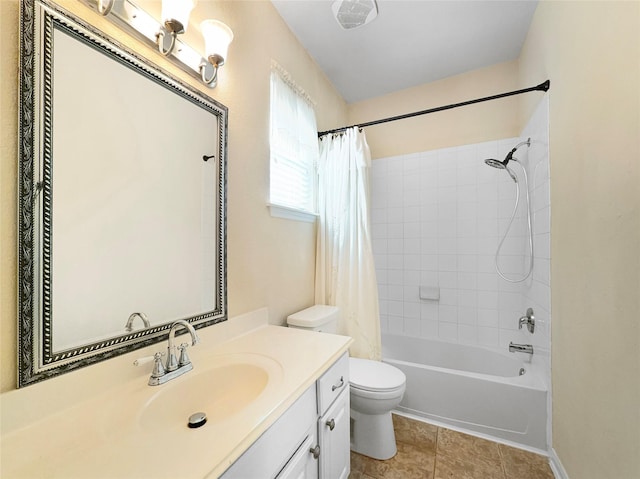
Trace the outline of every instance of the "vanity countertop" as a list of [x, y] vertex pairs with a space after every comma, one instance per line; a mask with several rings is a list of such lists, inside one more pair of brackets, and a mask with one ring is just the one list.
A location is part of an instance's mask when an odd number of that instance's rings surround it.
[[[319, 333], [263, 324], [207, 347], [207, 336], [219, 326], [199, 330], [202, 344], [189, 350], [194, 370], [164, 385], [151, 387], [146, 384], [151, 365], [135, 377], [86, 397], [71, 406], [38, 417], [26, 408], [32, 408], [37, 385], [1, 395], [3, 431], [0, 441], [0, 474], [4, 479], [23, 478], [176, 478], [214, 478], [219, 476], [347, 350], [352, 341], [349, 337]], [[208, 368], [222, 366], [239, 359], [268, 365], [270, 382], [253, 402], [231, 414], [196, 429], [186, 428], [187, 417], [178, 419], [167, 428], [144, 418], [146, 408], [165, 387], [180, 387], [179, 381], [186, 381]], [[16, 423], [11, 427], [4, 424], [9, 417], [17, 414], [31, 417], [18, 424], [13, 416], [8, 422]], [[166, 347], [166, 343], [160, 343], [155, 350]], [[39, 400], [46, 403], [49, 397], [43, 396]]]

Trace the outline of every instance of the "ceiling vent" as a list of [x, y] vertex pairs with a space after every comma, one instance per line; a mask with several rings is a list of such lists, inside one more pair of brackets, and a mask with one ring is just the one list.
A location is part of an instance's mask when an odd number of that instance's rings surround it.
[[368, 23], [375, 19], [378, 13], [377, 5], [375, 0], [336, 0], [331, 6], [335, 18], [343, 29], [351, 29], [359, 27]]

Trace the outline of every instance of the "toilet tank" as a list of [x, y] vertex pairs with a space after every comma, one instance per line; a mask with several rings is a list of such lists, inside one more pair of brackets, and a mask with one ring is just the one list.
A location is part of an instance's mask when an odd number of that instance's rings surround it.
[[322, 305], [315, 305], [313, 306], [288, 316], [287, 321], [288, 326], [293, 328], [306, 329], [312, 331], [319, 331], [327, 333], [337, 333], [337, 323], [339, 314], [339, 310], [336, 306]]

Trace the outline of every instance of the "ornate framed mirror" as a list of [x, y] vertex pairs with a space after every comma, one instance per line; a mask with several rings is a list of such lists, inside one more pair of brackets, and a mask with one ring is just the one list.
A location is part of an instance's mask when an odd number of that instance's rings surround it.
[[19, 200], [19, 244], [18, 259], [19, 305], [18, 386], [23, 386], [163, 340], [173, 320], [186, 319], [198, 329], [227, 319], [226, 280], [226, 184], [227, 108], [177, 79], [48, 0], [21, 1]]

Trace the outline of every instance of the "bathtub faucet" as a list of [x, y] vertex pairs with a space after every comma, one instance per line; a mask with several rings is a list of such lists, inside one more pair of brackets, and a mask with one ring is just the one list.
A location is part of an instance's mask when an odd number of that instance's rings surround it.
[[528, 344], [518, 344], [511, 342], [510, 341], [509, 348], [509, 352], [519, 352], [524, 353], [533, 354], [533, 346]]

